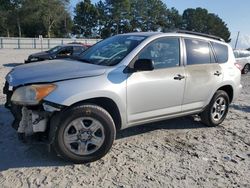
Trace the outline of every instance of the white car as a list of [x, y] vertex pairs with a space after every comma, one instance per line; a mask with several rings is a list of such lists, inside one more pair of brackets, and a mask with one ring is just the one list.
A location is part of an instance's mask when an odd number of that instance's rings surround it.
[[246, 50], [234, 50], [234, 54], [236, 59], [237, 64], [241, 66], [240, 67], [242, 74], [247, 74], [249, 72], [250, 66], [250, 51]]

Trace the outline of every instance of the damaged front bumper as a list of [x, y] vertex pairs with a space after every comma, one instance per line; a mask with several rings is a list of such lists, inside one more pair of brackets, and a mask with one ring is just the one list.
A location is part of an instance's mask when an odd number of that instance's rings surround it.
[[6, 96], [6, 100], [5, 107], [9, 109], [11, 109], [10, 110], [14, 117], [14, 122], [13, 120], [12, 126], [17, 132], [19, 136], [17, 137], [23, 141], [28, 137], [37, 133], [44, 138], [49, 138], [46, 140], [50, 143], [53, 138], [54, 131], [56, 126], [54, 126], [55, 124], [55, 117], [58, 117], [61, 112], [66, 107], [61, 105], [60, 105], [50, 102], [42, 100], [38, 105], [32, 106], [24, 106], [15, 104], [11, 102], [11, 97], [15, 88], [13, 88], [9, 87], [8, 83], [6, 82], [4, 87], [3, 92]]
[[27, 135], [31, 135], [38, 132], [45, 132], [47, 127], [47, 124], [50, 114], [45, 111], [34, 110], [28, 109], [28, 107], [23, 106], [21, 109], [21, 118], [17, 131], [19, 133]]

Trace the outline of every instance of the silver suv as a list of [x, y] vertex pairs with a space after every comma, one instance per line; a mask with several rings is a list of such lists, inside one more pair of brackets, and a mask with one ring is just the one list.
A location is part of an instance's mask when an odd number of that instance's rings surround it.
[[101, 158], [110, 150], [118, 130], [141, 124], [158, 121], [166, 119], [195, 114], [199, 114], [203, 123], [209, 126], [219, 125], [226, 117], [229, 105], [239, 94], [242, 87], [240, 83], [241, 75], [240, 71], [235, 65], [235, 58], [231, 47], [218, 37], [180, 31], [171, 33], [148, 32], [144, 33], [130, 33], [113, 36], [98, 43], [83, 53], [79, 59], [54, 60], [35, 64], [28, 64], [16, 67], [6, 76], [4, 92], [7, 96], [6, 107], [10, 108], [15, 118], [12, 125], [17, 131], [20, 139], [27, 141], [28, 135], [37, 135], [51, 145], [61, 157], [78, 163], [95, 161]]

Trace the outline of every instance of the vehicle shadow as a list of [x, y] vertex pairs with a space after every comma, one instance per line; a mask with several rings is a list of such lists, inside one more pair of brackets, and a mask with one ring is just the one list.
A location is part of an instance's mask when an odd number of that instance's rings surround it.
[[120, 131], [117, 134], [116, 140], [117, 139], [121, 139], [127, 137], [138, 135], [157, 130], [163, 130], [183, 129], [192, 129], [205, 128], [209, 128], [200, 122], [201, 121], [196, 120], [194, 121], [195, 118], [192, 116], [187, 116], [185, 117], [178, 118], [152, 123], [146, 124], [128, 128]]
[[5, 108], [3, 104], [1, 104], [0, 107], [0, 152], [1, 150], [0, 157], [0, 172], [6, 170], [14, 168], [33, 167], [44, 167], [59, 166], [72, 165], [72, 163], [66, 162], [56, 156], [53, 152], [49, 152], [47, 144], [37, 143], [23, 143], [18, 140], [17, 134], [15, 130], [11, 126], [13, 118], [9, 110]]
[[25, 63], [6, 63], [8, 64], [3, 64], [4, 67], [16, 67], [16, 66], [24, 64]]
[[[18, 140], [16, 131], [11, 127], [11, 125], [13, 118], [9, 110], [7, 109], [1, 103], [0, 108], [0, 152], [1, 150], [0, 159], [0, 172], [3, 171], [14, 168], [44, 167], [62, 166], [73, 165], [73, 163], [67, 162], [63, 160], [56, 156], [55, 152], [49, 152], [47, 144], [37, 143], [28, 143], [24, 144]], [[123, 130], [119, 131], [117, 135], [117, 139], [120, 139], [149, 132], [162, 129], [186, 129], [203, 128], [204, 126], [200, 122], [192, 120], [192, 117], [183, 117], [185, 118], [180, 118], [166, 121], [133, 127]], [[86, 166], [90, 166], [87, 163]]]
[[230, 107], [236, 110], [237, 110], [249, 113], [250, 111], [250, 106], [245, 105], [231, 104]]

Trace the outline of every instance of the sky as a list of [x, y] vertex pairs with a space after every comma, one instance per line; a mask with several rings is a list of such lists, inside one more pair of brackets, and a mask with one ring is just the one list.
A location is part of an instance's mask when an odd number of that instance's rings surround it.
[[[237, 48], [250, 48], [250, 0], [161, 0], [166, 4], [168, 8], [174, 7], [178, 10], [181, 15], [185, 9], [190, 8], [195, 8], [199, 7], [206, 8], [209, 13], [213, 13], [218, 15], [227, 25], [231, 34], [231, 46], [234, 47], [238, 32], [240, 32]], [[71, 8], [73, 11], [73, 8], [77, 2], [82, 0], [71, 0]], [[92, 0], [92, 3], [95, 3], [99, 0]]]

